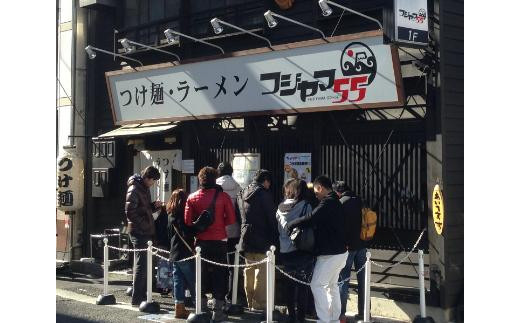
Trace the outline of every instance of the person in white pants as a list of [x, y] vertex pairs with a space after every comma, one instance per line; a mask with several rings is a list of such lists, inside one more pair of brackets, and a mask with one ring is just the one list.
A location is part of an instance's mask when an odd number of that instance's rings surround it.
[[314, 228], [315, 243], [314, 248], [314, 254], [318, 257], [316, 262], [311, 283], [311, 288], [315, 303], [316, 312], [319, 319], [318, 322], [338, 322], [341, 314], [341, 305], [338, 281], [339, 274], [344, 266], [348, 256], [347, 237], [347, 225], [346, 218], [342, 210], [338, 195], [332, 191], [332, 182], [327, 176], [318, 176], [314, 181], [313, 186], [315, 195], [320, 201], [317, 207], [309, 213], [289, 222], [286, 228], [291, 232], [295, 227], [306, 228]]
[[348, 252], [337, 255], [318, 256], [317, 259], [314, 270], [311, 283], [310, 283], [315, 302], [316, 312], [319, 319], [318, 322], [339, 322], [339, 318], [341, 314], [341, 305], [338, 281], [339, 274], [342, 269], [343, 268], [348, 256]]

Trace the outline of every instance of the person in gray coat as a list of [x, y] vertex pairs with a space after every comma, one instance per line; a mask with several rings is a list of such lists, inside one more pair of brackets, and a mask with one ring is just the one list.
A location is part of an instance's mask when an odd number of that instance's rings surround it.
[[[312, 208], [309, 202], [305, 198], [308, 189], [305, 181], [298, 179], [290, 179], [284, 186], [284, 192], [285, 200], [279, 204], [276, 216], [278, 223], [278, 227], [280, 246], [280, 262], [285, 272], [298, 279], [304, 281], [310, 281], [310, 277], [313, 269], [314, 259], [313, 255], [304, 251], [298, 250], [292, 243], [287, 231], [287, 223], [312, 212]], [[309, 288], [294, 281], [284, 276], [283, 287], [284, 295], [283, 297], [287, 307], [289, 316], [289, 322], [305, 322], [305, 316]]]

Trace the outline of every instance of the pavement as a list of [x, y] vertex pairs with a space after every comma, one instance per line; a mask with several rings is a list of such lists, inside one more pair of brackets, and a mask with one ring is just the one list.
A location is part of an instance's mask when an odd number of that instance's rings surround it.
[[[81, 322], [85, 323], [96, 322], [137, 322], [141, 323], [150, 322], [186, 322], [173, 318], [173, 310], [174, 304], [171, 294], [165, 297], [157, 293], [153, 293], [153, 300], [159, 303], [162, 312], [158, 314], [149, 314], [141, 312], [136, 308], [130, 305], [131, 298], [125, 294], [126, 290], [131, 284], [131, 276], [123, 272], [111, 272], [108, 292], [115, 296], [117, 305], [95, 305], [97, 296], [103, 293], [103, 280], [87, 275], [68, 272], [57, 273], [56, 278], [56, 322]], [[419, 305], [402, 302], [398, 302], [388, 299], [381, 293], [372, 293], [371, 302], [371, 313], [373, 322], [379, 323], [392, 323], [411, 322], [419, 311]], [[246, 311], [240, 316], [230, 316], [228, 322], [259, 322], [263, 320], [262, 313]], [[351, 320], [356, 313], [357, 295], [351, 291], [347, 305], [347, 315]], [[437, 323], [445, 322], [442, 310], [434, 307], [428, 307], [427, 312]], [[284, 313], [284, 307], [276, 308]], [[312, 319], [307, 319], [306, 322], [317, 322]]]

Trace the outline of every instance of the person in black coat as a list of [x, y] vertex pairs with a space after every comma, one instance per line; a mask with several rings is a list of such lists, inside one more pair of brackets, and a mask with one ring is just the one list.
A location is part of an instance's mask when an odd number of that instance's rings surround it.
[[342, 212], [342, 208], [337, 195], [332, 189], [332, 184], [330, 179], [325, 176], [318, 176], [314, 181], [313, 189], [320, 202], [316, 208], [309, 213], [288, 223], [287, 229], [290, 233], [295, 227], [304, 228], [314, 228], [315, 242], [315, 246], [314, 251], [317, 258], [311, 282], [311, 289], [314, 297], [315, 307], [319, 321], [329, 322], [332, 321], [338, 321], [341, 313], [341, 306], [339, 289], [337, 284], [340, 271], [344, 266], [348, 255], [347, 248], [347, 234], [346, 219]]
[[185, 192], [181, 189], [176, 189], [172, 194], [166, 206], [166, 211], [168, 215], [168, 224], [167, 229], [170, 242], [170, 256], [169, 260], [173, 262], [173, 293], [175, 304], [175, 318], [186, 319], [190, 313], [185, 308], [184, 302], [185, 298], [185, 286], [189, 289], [191, 296], [195, 298], [195, 273], [194, 260], [184, 261], [178, 261], [188, 258], [194, 254], [194, 239], [195, 233], [192, 228], [187, 226], [184, 221], [184, 213], [187, 197]]
[[366, 242], [360, 239], [362, 216], [362, 200], [342, 181], [337, 181], [334, 186], [334, 190], [338, 194], [347, 222], [347, 232], [348, 248], [349, 252], [345, 267], [341, 270], [339, 278], [340, 284], [341, 312], [344, 316], [347, 304], [349, 289], [349, 284], [350, 280], [344, 281], [351, 276], [352, 265], [354, 265], [355, 271], [360, 271], [356, 274], [358, 289], [357, 287], [358, 301], [358, 313], [354, 319], [361, 320], [364, 310], [364, 294], [365, 270], [363, 267], [366, 261], [366, 254], [367, 250]]
[[[276, 212], [277, 208], [272, 195], [269, 191], [272, 177], [269, 171], [261, 169], [256, 173], [254, 181], [240, 192], [237, 197], [237, 203], [241, 217], [241, 235], [239, 244], [243, 252], [245, 253], [246, 263], [256, 262], [264, 259], [266, 254], [271, 245], [278, 246], [278, 226], [276, 218]], [[260, 310], [264, 310], [266, 306], [266, 264], [244, 268], [244, 286], [248, 307]]]

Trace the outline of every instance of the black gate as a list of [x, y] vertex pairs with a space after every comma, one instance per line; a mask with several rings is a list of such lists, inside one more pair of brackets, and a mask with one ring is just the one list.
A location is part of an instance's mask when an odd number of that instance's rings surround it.
[[[243, 119], [231, 119], [193, 122], [191, 141], [197, 170], [206, 165], [216, 166], [220, 161], [226, 160], [231, 161], [234, 153], [261, 153], [261, 167], [273, 171], [272, 191], [277, 204], [282, 198], [284, 159], [284, 153], [312, 152], [312, 177], [325, 173], [333, 180], [345, 180], [378, 214], [378, 227], [376, 236], [371, 245], [372, 248], [391, 250], [408, 250], [412, 247], [420, 232], [426, 225], [426, 156], [424, 128], [424, 120], [419, 118], [404, 120], [369, 120], [361, 110], [349, 111], [302, 114], [296, 116], [270, 117], [254, 117]], [[422, 249], [427, 249], [427, 239], [423, 239], [421, 245]]]

